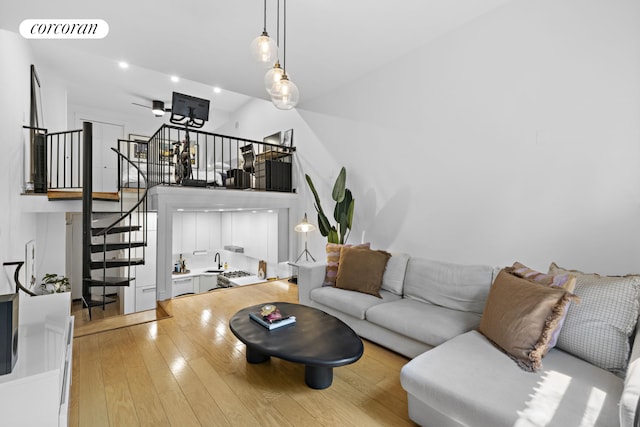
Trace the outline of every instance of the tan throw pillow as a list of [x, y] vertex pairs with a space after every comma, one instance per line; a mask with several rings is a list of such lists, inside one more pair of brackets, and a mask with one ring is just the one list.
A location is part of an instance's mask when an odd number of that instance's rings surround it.
[[383, 276], [386, 266], [391, 254], [387, 252], [379, 250], [371, 250], [366, 248], [346, 247], [342, 247], [336, 282], [336, 288], [356, 291], [372, 295], [381, 298], [380, 292]]
[[564, 307], [570, 302], [572, 295], [564, 290], [540, 285], [510, 274], [502, 269], [491, 287], [480, 324], [479, 331], [517, 363], [524, 370], [531, 372], [537, 371], [542, 365], [541, 361], [547, 349], [551, 336], [564, 312]]
[[[528, 280], [537, 283], [544, 285], [563, 289], [568, 292], [573, 293], [575, 288], [576, 281], [576, 277], [568, 273], [556, 275], [545, 274], [532, 269], [516, 261], [512, 267], [506, 267], [505, 271], [511, 274]], [[568, 303], [564, 309], [563, 315], [558, 323], [557, 327], [552, 333], [552, 337], [548, 345], [547, 351], [556, 346], [558, 339], [570, 306]]]
[[[335, 286], [341, 252], [343, 247], [351, 247], [353, 246], [348, 244], [342, 245], [344, 244], [327, 243], [326, 246], [327, 264], [325, 278], [321, 286], [329, 286], [333, 287]], [[370, 243], [369, 242], [354, 246], [359, 247], [368, 248], [370, 247]]]

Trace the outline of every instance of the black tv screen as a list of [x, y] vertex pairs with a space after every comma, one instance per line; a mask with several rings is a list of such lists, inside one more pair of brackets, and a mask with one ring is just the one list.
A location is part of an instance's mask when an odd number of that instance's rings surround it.
[[171, 111], [172, 115], [182, 116], [194, 120], [208, 121], [210, 101], [208, 100], [195, 97], [175, 92], [173, 91]]

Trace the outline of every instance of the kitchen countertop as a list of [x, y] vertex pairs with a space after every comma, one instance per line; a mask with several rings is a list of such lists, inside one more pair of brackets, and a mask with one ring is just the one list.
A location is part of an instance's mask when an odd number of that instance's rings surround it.
[[[206, 270], [213, 270], [217, 268], [213, 267], [206, 267], [204, 268], [193, 268], [189, 269], [187, 273], [172, 273], [172, 279], [182, 279], [191, 277], [202, 276], [215, 276], [220, 273], [207, 273]], [[267, 281], [267, 279], [261, 279], [256, 275], [246, 276], [232, 279], [236, 286], [242, 286], [250, 284], [262, 283]], [[228, 268], [223, 271], [235, 271], [240, 269], [234, 268]]]

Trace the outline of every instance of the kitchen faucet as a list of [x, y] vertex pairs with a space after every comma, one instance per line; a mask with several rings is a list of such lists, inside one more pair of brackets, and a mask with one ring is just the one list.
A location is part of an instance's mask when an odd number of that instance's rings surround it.
[[221, 269], [222, 267], [221, 261], [221, 257], [219, 252], [218, 251], [215, 255], [214, 260], [215, 263], [217, 260], [218, 265], [218, 269]]

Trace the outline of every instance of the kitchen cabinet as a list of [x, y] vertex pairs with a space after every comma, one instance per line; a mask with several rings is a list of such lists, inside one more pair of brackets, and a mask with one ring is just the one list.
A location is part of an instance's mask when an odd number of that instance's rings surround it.
[[211, 251], [220, 247], [220, 214], [217, 212], [175, 212], [173, 215], [173, 237], [172, 254], [189, 253], [198, 250], [204, 250]]
[[175, 254], [192, 252], [197, 249], [196, 246], [196, 236], [197, 232], [196, 223], [196, 212], [176, 212], [173, 216], [173, 252]]
[[269, 211], [249, 211], [225, 213], [222, 220], [223, 236], [222, 245], [232, 245], [244, 247], [244, 255], [254, 258], [276, 263], [286, 261], [288, 257], [288, 210], [271, 210]]
[[198, 292], [208, 292], [208, 291], [216, 288], [217, 286], [217, 275], [201, 275], [199, 278], [199, 288]]
[[156, 285], [148, 285], [146, 286], [135, 287], [135, 311], [137, 312], [154, 309], [156, 308]]
[[187, 294], [194, 294], [194, 277], [188, 277], [186, 278], [172, 279], [172, 297], [175, 297]]

